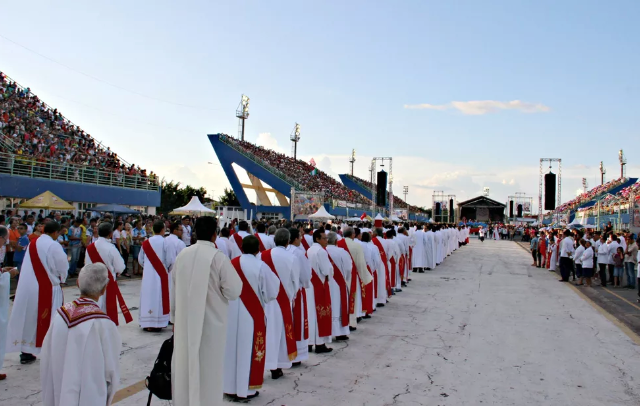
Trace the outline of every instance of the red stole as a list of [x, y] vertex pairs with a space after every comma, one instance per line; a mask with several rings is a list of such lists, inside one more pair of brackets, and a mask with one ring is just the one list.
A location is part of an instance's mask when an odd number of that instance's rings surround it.
[[[126, 324], [130, 323], [133, 319], [120, 291], [119, 287], [110, 270], [108, 272], [109, 281], [106, 293], [105, 301], [106, 313], [113, 322], [117, 325], [119, 325], [117, 309], [119, 301], [121, 311], [125, 319]], [[104, 261], [101, 257], [94, 243], [91, 243], [86, 250], [88, 255], [93, 263], [100, 263], [104, 264]]]
[[349, 323], [349, 310], [347, 306], [347, 285], [341, 270], [335, 264], [330, 255], [327, 255], [333, 267], [334, 273], [334, 279], [338, 285], [340, 290], [341, 306], [341, 323], [342, 327], [346, 327]]
[[261, 253], [266, 250], [266, 249], [258, 233], [257, 232], [254, 236], [259, 239], [259, 250]]
[[401, 255], [399, 262], [399, 266], [400, 274], [401, 281], [405, 281], [406, 265], [405, 254]]
[[[356, 287], [358, 276], [357, 267], [355, 263], [354, 259], [349, 250], [345, 239], [344, 238], [337, 243], [338, 247], [342, 248], [348, 252], [352, 260], [351, 280], [349, 294], [349, 314], [355, 314], [356, 291], [357, 285]], [[365, 291], [363, 286], [361, 284], [361, 296], [363, 297]]]
[[321, 280], [316, 271], [312, 269], [312, 273], [311, 282], [313, 286], [315, 305], [318, 334], [319, 337], [327, 337], [332, 335], [331, 297], [328, 279], [326, 276], [324, 281]]
[[[374, 272], [372, 272], [373, 277], [374, 281], [373, 279], [374, 298], [377, 298], [378, 296], [378, 277], [377, 270]], [[368, 266], [369, 271], [371, 272], [370, 268]]]
[[306, 240], [304, 233], [301, 237], [301, 243], [305, 249], [305, 251], [308, 251], [310, 247], [307, 241]]
[[284, 288], [272, 259], [272, 250], [270, 249], [265, 251], [261, 255], [262, 261], [266, 263], [273, 272], [278, 278], [280, 282], [279, 290], [277, 300], [279, 306], [282, 314], [286, 338], [287, 351], [290, 362], [297, 357], [297, 350], [296, 341], [293, 335], [293, 322], [291, 304]]
[[60, 315], [67, 325], [69, 329], [91, 319], [110, 319], [110, 317], [102, 311], [98, 305], [93, 300], [82, 298], [80, 298], [65, 304], [57, 310]]
[[390, 262], [391, 267], [390, 271], [391, 275], [391, 285], [392, 287], [396, 287], [397, 286], [396, 273], [396, 261], [394, 257], [391, 257]]
[[412, 260], [413, 250], [411, 246], [409, 248], [409, 254], [407, 267], [410, 272], [412, 268]]
[[159, 258], [155, 252], [149, 241], [150, 240], [145, 240], [142, 245], [142, 249], [156, 271], [160, 279], [161, 283], [162, 299], [163, 315], [166, 315], [170, 313], [169, 288], [168, 273], [164, 265]]
[[[306, 340], [309, 338], [308, 321], [308, 313], [306, 297], [306, 289], [301, 288], [297, 295], [295, 299], [293, 308], [294, 316], [294, 336], [296, 341]], [[304, 326], [302, 326], [302, 317], [304, 317]], [[302, 330], [304, 327], [304, 336], [303, 338]]]
[[243, 273], [240, 263], [240, 257], [237, 257], [231, 261], [243, 283], [240, 299], [252, 318], [254, 323], [250, 373], [249, 382], [249, 389], [253, 390], [262, 388], [266, 358], [265, 360], [266, 327], [265, 314], [261, 303], [257, 295]]
[[235, 242], [239, 249], [241, 253], [244, 253], [242, 248], [243, 244], [242, 239], [238, 233], [234, 233], [233, 236]]
[[381, 257], [381, 259], [385, 267], [386, 280], [385, 282], [388, 295], [389, 296], [391, 296], [391, 287], [389, 269], [388, 263], [385, 251], [381, 243], [377, 238], [380, 238], [379, 237], [371, 239], [373, 240], [372, 241], [376, 246], [379, 250]]
[[28, 249], [31, 262], [38, 284], [38, 298], [37, 319], [36, 342], [35, 347], [40, 348], [50, 325], [52, 309], [52, 284], [48, 273], [44, 267], [39, 257], [37, 247], [37, 240], [30, 244]]

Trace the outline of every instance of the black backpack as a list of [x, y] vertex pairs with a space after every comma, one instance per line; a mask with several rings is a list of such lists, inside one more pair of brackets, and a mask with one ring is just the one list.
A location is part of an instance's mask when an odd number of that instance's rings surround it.
[[146, 379], [146, 387], [150, 390], [147, 406], [150, 406], [153, 395], [163, 400], [172, 400], [171, 369], [171, 363], [174, 345], [173, 336], [163, 343], [157, 358], [150, 374]]

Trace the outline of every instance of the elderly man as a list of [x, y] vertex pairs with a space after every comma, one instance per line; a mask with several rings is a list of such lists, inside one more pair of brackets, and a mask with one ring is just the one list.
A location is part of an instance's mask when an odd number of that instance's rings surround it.
[[56, 241], [61, 227], [59, 223], [50, 220], [44, 227], [44, 234], [29, 244], [20, 273], [20, 280], [16, 292], [15, 300], [8, 326], [8, 337], [6, 349], [8, 353], [21, 351], [20, 360], [22, 364], [29, 364], [35, 361], [36, 357], [40, 352], [44, 338], [50, 325], [52, 312], [62, 305], [63, 297], [60, 283], [66, 280], [69, 263], [61, 245]]
[[86, 265], [81, 271], [77, 282], [80, 292], [80, 298], [65, 304], [56, 310], [42, 346], [41, 375], [42, 399], [45, 406], [102, 406], [111, 404], [119, 385], [119, 359], [121, 348], [121, 339], [116, 326], [106, 313], [101, 310], [97, 302], [106, 291], [109, 280], [107, 267], [101, 263]]

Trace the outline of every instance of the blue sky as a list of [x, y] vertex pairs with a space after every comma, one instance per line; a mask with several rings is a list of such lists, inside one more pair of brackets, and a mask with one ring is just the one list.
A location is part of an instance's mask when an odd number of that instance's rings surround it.
[[[238, 134], [234, 113], [242, 92], [251, 97], [251, 116], [247, 124], [247, 140], [290, 152], [289, 136], [296, 120], [303, 127], [299, 155], [306, 159], [314, 157], [320, 168], [334, 175], [348, 171], [347, 157], [354, 147], [357, 151], [356, 175], [366, 177], [370, 156], [394, 156], [394, 191], [408, 185], [410, 203], [430, 206], [432, 190], [443, 190], [463, 200], [477, 195], [485, 185], [491, 188], [491, 197], [502, 202], [515, 192], [527, 192], [537, 202], [539, 157], [563, 158], [563, 201], [573, 197], [585, 176], [593, 187], [598, 176], [598, 164], [603, 159], [610, 179], [619, 173], [617, 151], [623, 147], [629, 160], [628, 174], [637, 176], [640, 171], [637, 161], [640, 96], [640, 2], [620, 0], [610, 2], [581, 0], [545, 1], [424, 1], [253, 1], [233, 2], [193, 1], [79, 2], [10, 2], [3, 5], [3, 22], [0, 33], [0, 69], [23, 84], [125, 158], [171, 179], [210, 188], [217, 196], [227, 183], [220, 168], [207, 162], [217, 162], [206, 133]], [[74, 68], [68, 69], [27, 50], [23, 47]]]

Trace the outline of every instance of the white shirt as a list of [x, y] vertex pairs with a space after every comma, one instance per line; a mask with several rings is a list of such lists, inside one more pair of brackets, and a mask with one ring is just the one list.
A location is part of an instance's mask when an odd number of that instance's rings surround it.
[[192, 231], [191, 226], [188, 226], [182, 225], [182, 236], [181, 238], [185, 245], [187, 247], [191, 245], [191, 235]]
[[575, 256], [574, 254], [576, 264], [582, 264], [582, 256], [585, 250], [585, 247], [581, 245], [579, 245], [579, 246], [575, 251]]
[[[590, 247], [586, 249], [585, 249], [581, 257], [581, 261], [583, 268], [593, 268], [593, 249], [594, 248]], [[576, 257], [578, 252], [576, 250]], [[580, 248], [585, 248], [581, 246]]]
[[597, 263], [600, 264], [608, 264], [610, 263], [609, 252], [609, 248], [607, 244], [600, 241], [600, 245], [597, 249]]
[[561, 257], [571, 257], [571, 256], [575, 251], [574, 246], [574, 242], [573, 238], [569, 237], [566, 237], [562, 240], [560, 249], [561, 251]]

